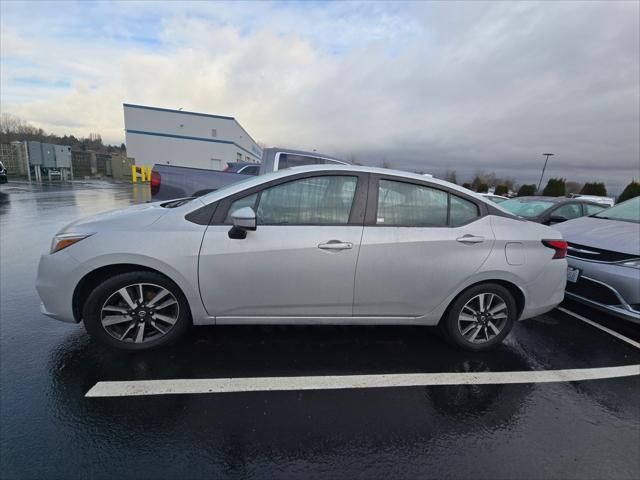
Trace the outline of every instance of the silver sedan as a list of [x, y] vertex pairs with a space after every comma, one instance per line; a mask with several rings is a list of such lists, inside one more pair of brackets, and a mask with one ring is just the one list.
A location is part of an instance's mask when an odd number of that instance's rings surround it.
[[640, 197], [636, 197], [594, 215], [573, 220], [556, 226], [568, 239], [568, 274], [567, 295], [571, 298], [626, 320], [640, 324]]
[[432, 178], [392, 170], [346, 166], [310, 166], [254, 177], [198, 198], [146, 204], [100, 214], [68, 225], [54, 237], [50, 252], [41, 257], [36, 285], [45, 315], [67, 322], [84, 322], [89, 333], [109, 345], [130, 350], [154, 348], [176, 341], [191, 325], [250, 324], [384, 324], [439, 325], [453, 345], [475, 351], [493, 348], [505, 338], [515, 321], [542, 314], [563, 301], [567, 270], [566, 244], [557, 230], [521, 219], [455, 185]]

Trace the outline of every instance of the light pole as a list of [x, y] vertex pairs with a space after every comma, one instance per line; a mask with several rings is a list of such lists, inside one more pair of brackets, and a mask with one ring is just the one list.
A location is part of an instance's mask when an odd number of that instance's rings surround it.
[[546, 156], [545, 162], [543, 167], [540, 179], [537, 190], [538, 195], [540, 192], [541, 184], [543, 179], [544, 173], [546, 169], [547, 163], [550, 156], [554, 156], [554, 154], [552, 153], [544, 153], [541, 155]]

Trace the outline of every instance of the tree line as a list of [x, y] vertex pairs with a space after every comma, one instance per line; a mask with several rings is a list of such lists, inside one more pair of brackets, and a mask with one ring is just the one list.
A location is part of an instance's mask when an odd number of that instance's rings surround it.
[[[534, 196], [537, 192], [537, 186], [533, 184], [523, 184], [518, 186], [512, 177], [498, 177], [494, 172], [488, 173], [478, 170], [471, 182], [463, 182], [462, 186], [479, 193], [487, 193], [490, 188], [494, 188], [494, 194], [506, 196], [512, 191], [518, 196]], [[607, 190], [604, 182], [587, 182], [583, 184], [578, 182], [568, 181], [564, 178], [550, 178], [540, 195], [545, 196], [567, 196], [571, 194], [602, 196], [607, 196]], [[618, 198], [618, 202], [640, 195], [640, 183], [633, 178]], [[456, 170], [447, 170], [443, 178], [447, 181], [458, 184]]]
[[45, 143], [49, 143], [70, 146], [74, 150], [89, 150], [104, 153], [125, 152], [126, 148], [124, 144], [119, 145], [112, 145], [104, 144], [100, 134], [96, 133], [90, 133], [88, 137], [84, 137], [78, 138], [72, 135], [67, 135], [61, 136], [45, 132], [42, 128], [35, 127], [17, 116], [7, 113], [0, 114], [0, 143], [9, 143], [15, 141], [39, 141]]

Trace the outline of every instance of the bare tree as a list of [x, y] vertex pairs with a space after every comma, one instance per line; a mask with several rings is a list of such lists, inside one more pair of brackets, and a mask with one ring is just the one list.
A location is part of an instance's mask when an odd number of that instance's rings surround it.
[[457, 177], [456, 170], [447, 169], [444, 179], [452, 183], [457, 184]]
[[19, 117], [8, 113], [2, 113], [0, 116], [0, 143], [7, 143], [15, 141], [38, 141], [71, 146], [74, 149], [79, 148], [84, 150], [88, 149], [100, 151], [113, 151], [120, 150], [123, 146], [104, 145], [100, 133], [91, 133], [88, 138], [77, 138], [73, 135], [67, 136], [68, 135], [61, 136], [47, 133], [41, 128], [36, 127], [30, 124]]
[[3, 113], [0, 117], [0, 143], [7, 143], [18, 140], [42, 140], [47, 136], [44, 131], [29, 124], [22, 119], [14, 115], [7, 113]]

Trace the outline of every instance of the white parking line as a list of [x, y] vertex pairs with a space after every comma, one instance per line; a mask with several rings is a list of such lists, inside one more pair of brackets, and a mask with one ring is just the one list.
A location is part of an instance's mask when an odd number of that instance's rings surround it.
[[605, 332], [639, 349], [640, 349], [640, 343], [633, 340], [613, 330], [608, 328], [578, 314], [566, 309], [562, 307], [557, 307], [557, 311], [558, 310], [580, 320]]
[[229, 378], [205, 379], [184, 379], [99, 382], [86, 393], [85, 397], [112, 397], [181, 394], [309, 390], [319, 390], [406, 387], [446, 385], [470, 385], [569, 382], [614, 378], [640, 375], [640, 364], [624, 366], [598, 368], [537, 371], [458, 373], [434, 373], [359, 375], [331, 376]]

